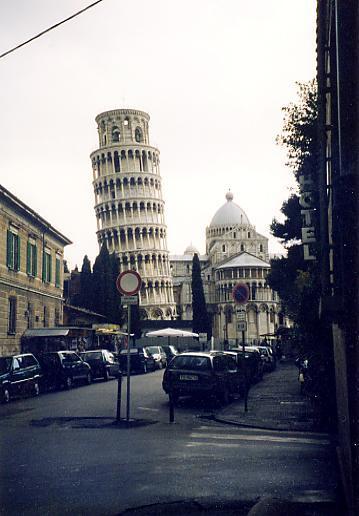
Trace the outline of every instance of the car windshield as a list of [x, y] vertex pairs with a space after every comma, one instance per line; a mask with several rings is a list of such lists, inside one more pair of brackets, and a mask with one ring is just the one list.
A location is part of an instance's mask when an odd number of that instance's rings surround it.
[[101, 359], [102, 357], [102, 353], [100, 352], [89, 352], [87, 353], [81, 353], [81, 356], [84, 361], [97, 359]]
[[12, 362], [12, 358], [10, 357], [4, 357], [0, 358], [0, 374], [3, 374], [9, 371]]
[[171, 363], [171, 368], [177, 369], [198, 370], [211, 370], [211, 362], [209, 358], [201, 356], [180, 355], [180, 356], [174, 358]]
[[146, 348], [149, 353], [154, 354], [158, 354], [159, 352], [159, 348], [155, 346], [150, 346]]

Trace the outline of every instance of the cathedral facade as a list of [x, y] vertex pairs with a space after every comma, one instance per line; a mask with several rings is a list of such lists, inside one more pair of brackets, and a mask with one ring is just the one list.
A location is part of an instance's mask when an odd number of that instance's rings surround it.
[[193, 245], [188, 247], [183, 255], [170, 256], [171, 268], [175, 300], [179, 317], [185, 320], [192, 320], [192, 295], [191, 290], [192, 260], [195, 253], [199, 256], [207, 308], [212, 318], [212, 326], [215, 339], [233, 344], [238, 343], [242, 336], [238, 330], [236, 310], [238, 306], [234, 301], [232, 294], [234, 287], [239, 283], [246, 283], [249, 293], [249, 300], [244, 306], [247, 326], [246, 340], [253, 343], [261, 341], [264, 337], [274, 333], [278, 326], [286, 323], [280, 309], [280, 302], [276, 293], [272, 291], [266, 282], [266, 278], [270, 269], [268, 247], [268, 238], [258, 233], [243, 210], [234, 202], [232, 192], [227, 192], [226, 201], [216, 212], [206, 230], [206, 254], [201, 256]]

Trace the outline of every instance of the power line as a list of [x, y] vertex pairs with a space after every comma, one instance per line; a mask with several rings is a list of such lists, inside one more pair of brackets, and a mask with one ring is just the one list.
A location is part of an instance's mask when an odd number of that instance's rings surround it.
[[89, 9], [93, 7], [97, 4], [103, 1], [104, 0], [98, 0], [65, 19], [48, 28], [24, 42], [7, 51], [0, 55], [0, 59], [31, 42], [36, 39], [65, 23], [70, 20], [76, 17]]

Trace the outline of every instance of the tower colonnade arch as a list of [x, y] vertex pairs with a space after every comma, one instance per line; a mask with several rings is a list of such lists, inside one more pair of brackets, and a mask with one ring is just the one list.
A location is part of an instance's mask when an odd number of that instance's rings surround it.
[[176, 313], [167, 244], [167, 230], [160, 172], [159, 150], [149, 144], [149, 115], [141, 111], [126, 109], [120, 109], [102, 113], [96, 117], [99, 136], [99, 148], [90, 155], [93, 172], [93, 184], [95, 199], [95, 212], [97, 224], [97, 236], [99, 245], [106, 245], [110, 253], [115, 252], [119, 260], [119, 272], [126, 270], [137, 270], [142, 278], [142, 287], [139, 294], [141, 314], [144, 318], [165, 319], [176, 318]]

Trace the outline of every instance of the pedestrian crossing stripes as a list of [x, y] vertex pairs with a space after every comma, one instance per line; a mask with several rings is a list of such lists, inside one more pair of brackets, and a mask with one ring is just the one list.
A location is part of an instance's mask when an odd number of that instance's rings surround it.
[[288, 444], [292, 443], [325, 446], [330, 445], [330, 439], [320, 438], [313, 438], [301, 436], [275, 435], [248, 433], [239, 431], [235, 433], [231, 432], [225, 433], [219, 429], [221, 433], [211, 430], [204, 429], [204, 431], [198, 431], [190, 433], [190, 440], [187, 444], [187, 447], [204, 446], [210, 445], [216, 447], [234, 447], [239, 445], [244, 442], [259, 442]]

